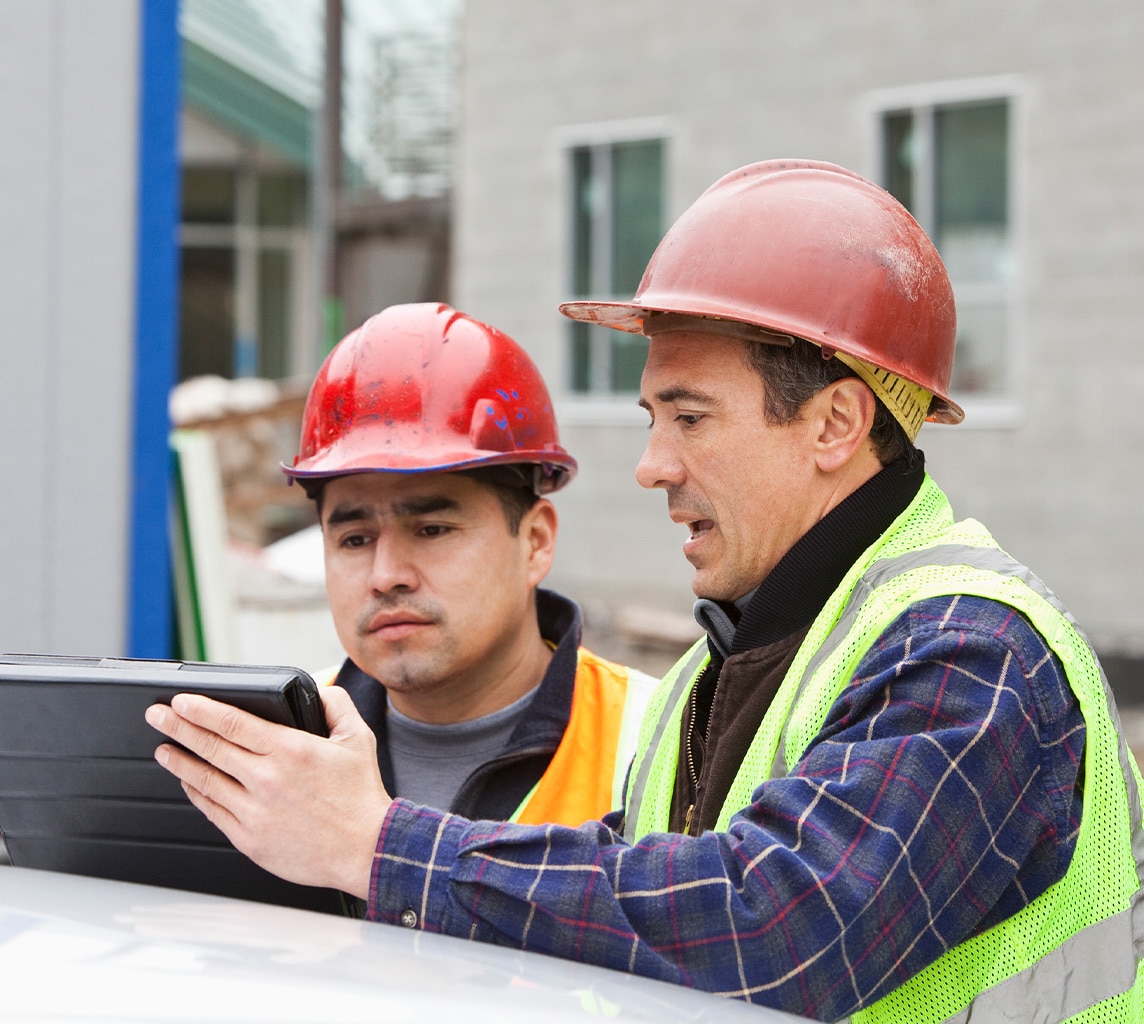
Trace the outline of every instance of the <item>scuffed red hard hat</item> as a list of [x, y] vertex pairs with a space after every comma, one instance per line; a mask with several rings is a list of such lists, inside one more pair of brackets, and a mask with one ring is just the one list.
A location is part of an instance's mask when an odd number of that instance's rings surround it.
[[917, 384], [934, 396], [927, 419], [958, 424], [964, 413], [949, 397], [956, 333], [954, 297], [947, 272], [934, 245], [907, 210], [885, 190], [845, 168], [817, 161], [775, 160], [748, 165], [726, 175], [706, 190], [666, 233], [649, 262], [634, 298], [629, 302], [567, 302], [559, 308], [568, 317], [638, 333], [656, 312], [743, 322], [811, 341], [829, 352], [844, 353]]
[[538, 369], [522, 348], [505, 333], [442, 304], [427, 303], [389, 306], [346, 337], [331, 351], [316, 376], [304, 409], [299, 455], [284, 470], [289, 477], [305, 480], [365, 472], [412, 473], [454, 471], [501, 465], [528, 464], [537, 467], [533, 484], [538, 493], [551, 493], [573, 479], [578, 464], [560, 444], [551, 398]]

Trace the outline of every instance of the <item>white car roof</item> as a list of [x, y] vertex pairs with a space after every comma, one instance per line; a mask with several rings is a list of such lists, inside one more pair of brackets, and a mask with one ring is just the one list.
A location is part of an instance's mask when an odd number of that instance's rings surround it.
[[539, 955], [336, 916], [174, 890], [5, 866], [0, 867], [0, 1012], [5, 1022], [216, 1022], [405, 1021], [522, 1022], [550, 1024], [604, 1018], [615, 1021], [795, 1023], [795, 1017], [689, 989]]

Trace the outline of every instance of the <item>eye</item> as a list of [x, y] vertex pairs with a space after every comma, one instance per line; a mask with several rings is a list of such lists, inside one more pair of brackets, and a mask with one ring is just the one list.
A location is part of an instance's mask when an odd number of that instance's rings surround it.
[[682, 424], [686, 427], [694, 427], [705, 417], [701, 414], [696, 414], [680, 413], [675, 416], [675, 421]]
[[365, 534], [357, 533], [349, 533], [340, 538], [338, 542], [338, 547], [349, 549], [355, 549], [363, 547], [367, 544], [369, 539]]
[[451, 532], [451, 527], [441, 524], [425, 524], [418, 528], [417, 535], [421, 537], [430, 538], [439, 537]]

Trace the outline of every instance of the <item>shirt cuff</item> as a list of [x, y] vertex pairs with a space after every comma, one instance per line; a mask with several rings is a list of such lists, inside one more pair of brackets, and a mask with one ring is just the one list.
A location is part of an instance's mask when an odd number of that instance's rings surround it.
[[466, 820], [400, 799], [394, 800], [387, 812], [380, 831], [371, 872], [367, 919], [435, 932], [444, 931], [451, 903], [447, 880], [457, 856]]

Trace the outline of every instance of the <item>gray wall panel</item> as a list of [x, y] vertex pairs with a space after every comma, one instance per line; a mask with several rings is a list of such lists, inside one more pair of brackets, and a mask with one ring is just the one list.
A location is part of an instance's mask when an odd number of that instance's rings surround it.
[[51, 300], [55, 225], [52, 148], [56, 131], [53, 35], [57, 12], [55, 3], [27, 5], [15, 0], [5, 0], [0, 6], [0, 96], [0, 217], [0, 436], [5, 454], [5, 484], [0, 494], [0, 649], [23, 649], [48, 643], [50, 604], [45, 578], [51, 566], [50, 529], [45, 512], [51, 496], [55, 402], [50, 399], [48, 367], [53, 358], [54, 304]]
[[33, 4], [0, 0], [0, 137], [19, 142], [0, 155], [0, 426], [10, 457], [6, 487], [0, 498], [0, 648], [114, 654], [123, 651], [133, 350], [138, 3], [134, 0], [48, 0]]

